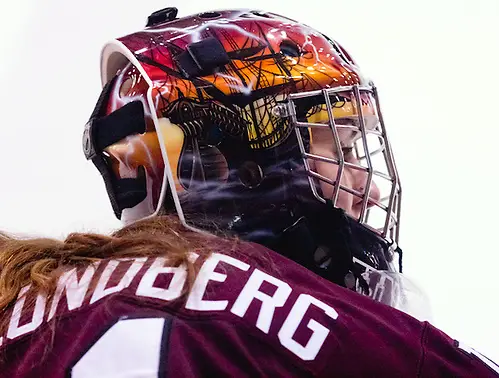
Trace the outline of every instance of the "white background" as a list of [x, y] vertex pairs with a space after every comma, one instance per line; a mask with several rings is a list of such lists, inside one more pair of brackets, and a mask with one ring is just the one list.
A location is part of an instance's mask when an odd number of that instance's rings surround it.
[[91, 230], [107, 231], [120, 226], [113, 215], [100, 177], [94, 167], [84, 159], [81, 149], [81, 133], [100, 92], [99, 65], [100, 48], [107, 40], [140, 30], [150, 12], [168, 6], [178, 6], [181, 16], [214, 8], [257, 8], [276, 12], [304, 22], [324, 32], [344, 45], [379, 87], [385, 119], [401, 175], [404, 192], [401, 243], [405, 253], [405, 271], [420, 283], [430, 296], [434, 312], [434, 324], [499, 362], [499, 248], [497, 244], [498, 184], [498, 151], [499, 25], [499, 0], [421, 0], [409, 2], [396, 0], [292, 1], [264, 0], [242, 1], [170, 1], [90, 0], [77, 2], [61, 0], [20, 0], [16, 2], [0, 0], [0, 118], [0, 229], [13, 232], [61, 237], [69, 232]]

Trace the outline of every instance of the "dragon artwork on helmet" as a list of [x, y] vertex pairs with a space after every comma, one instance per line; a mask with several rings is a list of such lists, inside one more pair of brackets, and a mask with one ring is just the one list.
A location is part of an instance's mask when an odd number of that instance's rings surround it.
[[[102, 93], [83, 135], [86, 158], [92, 160], [102, 174], [116, 216], [126, 223], [158, 214], [176, 213], [185, 225], [209, 232], [233, 233], [244, 239], [260, 243], [298, 262], [327, 279], [395, 306], [407, 299], [402, 291], [401, 251], [398, 245], [401, 187], [380, 109], [377, 91], [343, 47], [315, 29], [280, 15], [260, 11], [232, 10], [208, 12], [177, 18], [177, 8], [166, 8], [151, 14], [145, 29], [109, 42], [104, 48], [101, 56]], [[398, 253], [399, 267], [393, 262]]]

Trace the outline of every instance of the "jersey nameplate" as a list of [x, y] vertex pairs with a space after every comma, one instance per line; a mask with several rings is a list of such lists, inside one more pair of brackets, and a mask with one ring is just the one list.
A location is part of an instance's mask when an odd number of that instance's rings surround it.
[[[116, 293], [128, 288], [147, 262], [152, 262], [148, 268], [137, 277], [136, 290], [132, 293], [139, 297], [146, 297], [166, 301], [177, 299], [181, 295], [187, 276], [185, 266], [173, 267], [165, 265], [167, 260], [162, 257], [152, 258], [119, 259], [103, 262], [107, 265], [97, 273], [99, 264], [89, 265], [82, 273], [78, 274], [76, 268], [63, 273], [59, 278], [56, 290], [49, 304], [44, 295], [39, 294], [36, 299], [34, 309], [28, 315], [23, 312], [26, 298], [31, 286], [24, 287], [20, 293], [12, 313], [6, 337], [11, 340], [31, 332], [38, 328], [45, 321], [50, 321], [59, 312], [74, 311], [86, 304], [93, 304], [111, 294]], [[185, 303], [185, 309], [193, 311], [227, 311], [233, 316], [243, 318], [254, 301], [259, 302], [260, 309], [254, 326], [267, 335], [274, 319], [275, 309], [285, 306], [293, 290], [289, 284], [256, 268], [252, 268], [249, 264], [225, 254], [213, 253], [202, 265], [189, 295]], [[303, 360], [310, 361], [315, 359], [330, 332], [328, 327], [311, 317], [304, 318], [310, 307], [320, 310], [327, 318], [335, 320], [339, 317], [335, 309], [309, 294], [302, 293], [297, 296], [276, 335], [281, 345]], [[235, 300], [230, 301], [223, 298], [214, 298], [206, 299], [207, 288], [211, 282], [223, 283], [227, 278], [227, 265], [242, 271], [251, 272]], [[295, 340], [294, 336], [298, 328], [308, 327], [308, 341], [300, 343]], [[118, 266], [125, 262], [130, 265], [121, 277], [113, 277], [113, 284], [109, 283]], [[160, 275], [171, 275], [167, 287], [154, 285]], [[261, 290], [262, 285], [272, 285], [275, 289], [272, 295]], [[93, 291], [89, 291], [91, 282], [95, 282]], [[192, 252], [191, 257], [194, 261], [198, 256]], [[3, 342], [5, 337], [0, 337], [0, 346]]]

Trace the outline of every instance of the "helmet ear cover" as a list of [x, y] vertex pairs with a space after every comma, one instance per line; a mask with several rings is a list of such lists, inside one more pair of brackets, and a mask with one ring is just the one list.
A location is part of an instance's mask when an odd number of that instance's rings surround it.
[[83, 138], [83, 146], [85, 157], [93, 162], [103, 178], [113, 210], [117, 218], [121, 220], [121, 214], [123, 209], [132, 207], [143, 201], [147, 196], [145, 169], [139, 166], [137, 178], [117, 178], [110, 168], [108, 158], [104, 152], [106, 148], [131, 135], [144, 133], [146, 129], [145, 115], [142, 102], [134, 101], [107, 115], [103, 115], [109, 96], [112, 87], [116, 78], [112, 78], [104, 87], [93, 112], [85, 127]]

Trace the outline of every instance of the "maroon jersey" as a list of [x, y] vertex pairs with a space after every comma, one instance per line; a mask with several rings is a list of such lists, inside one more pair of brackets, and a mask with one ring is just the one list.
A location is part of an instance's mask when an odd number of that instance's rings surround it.
[[[260, 246], [245, 245], [236, 253], [214, 252], [208, 259], [201, 259], [193, 252], [190, 257], [201, 267], [189, 296], [179, 300], [188, 274], [183, 266], [171, 268], [164, 258], [143, 258], [103, 261], [80, 270], [69, 270], [60, 277], [55, 294], [49, 299], [27, 288], [23, 289], [14, 307], [3, 315], [10, 324], [2, 337], [0, 377], [299, 377], [497, 377], [498, 366], [469, 347], [465, 347], [427, 323], [423, 323], [403, 313], [326, 281], [291, 261]], [[25, 305], [29, 299], [34, 301], [34, 307]]]

